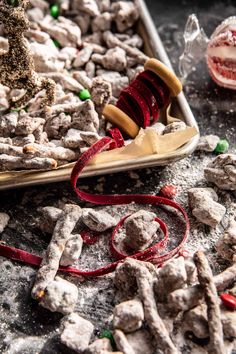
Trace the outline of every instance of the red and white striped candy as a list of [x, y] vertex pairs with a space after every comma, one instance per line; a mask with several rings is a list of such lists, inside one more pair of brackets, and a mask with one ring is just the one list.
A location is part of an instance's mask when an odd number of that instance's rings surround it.
[[216, 29], [213, 33], [208, 44], [207, 51], [207, 64], [211, 75], [214, 81], [220, 86], [236, 90], [236, 16], [232, 16], [223, 21]]

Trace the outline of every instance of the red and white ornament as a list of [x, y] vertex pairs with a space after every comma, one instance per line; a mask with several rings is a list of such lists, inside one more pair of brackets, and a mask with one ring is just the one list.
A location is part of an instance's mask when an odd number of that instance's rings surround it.
[[207, 47], [207, 51], [206, 55], [208, 68], [213, 80], [220, 86], [236, 90], [236, 16], [232, 16], [223, 21], [215, 30], [212, 35], [209, 42]]

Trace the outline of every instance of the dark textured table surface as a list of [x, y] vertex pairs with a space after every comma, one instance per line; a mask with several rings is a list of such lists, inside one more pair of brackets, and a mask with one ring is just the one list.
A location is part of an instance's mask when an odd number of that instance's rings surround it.
[[[29, 267], [6, 261], [0, 257], [0, 353], [51, 353], [70, 353], [57, 342], [60, 314], [52, 314], [41, 308], [30, 298], [30, 288], [36, 272]], [[49, 241], [49, 237], [41, 234], [36, 224], [39, 207], [50, 205], [57, 205], [59, 199], [66, 202], [76, 200], [69, 183], [65, 182], [49, 185], [0, 192], [0, 210], [9, 214], [11, 218], [10, 223], [0, 238], [11, 245], [37, 253], [45, 249]], [[200, 23], [208, 36], [225, 17], [236, 15], [236, 4], [231, 1], [160, 1], [148, 0], [146, 1], [173, 65], [177, 72], [178, 59], [183, 49], [183, 32], [188, 15], [194, 13], [198, 16]], [[160, 167], [128, 173], [120, 173], [103, 177], [91, 178], [83, 180], [82, 184], [87, 185], [90, 191], [101, 190], [105, 193], [134, 193], [138, 192], [156, 194], [160, 185], [169, 182], [179, 183], [180, 191], [179, 201], [186, 204], [186, 190], [193, 185], [204, 185], [203, 177], [199, 170], [214, 156], [194, 155], [169, 167]], [[188, 78], [184, 89], [190, 105], [196, 117], [202, 134], [212, 133], [228, 139], [230, 143], [230, 149], [235, 151], [236, 145], [235, 131], [236, 125], [236, 92], [220, 88], [210, 79], [204, 59]], [[94, 284], [91, 280], [87, 284], [91, 297], [78, 307], [78, 310], [95, 320], [104, 319], [106, 311], [112, 306], [109, 301], [104, 304], [102, 294], [112, 297], [113, 291], [108, 278], [100, 287], [98, 292], [92, 292]], [[203, 226], [196, 224], [191, 220], [193, 227], [191, 236], [198, 234], [201, 245], [205, 245], [208, 250], [212, 250], [212, 242], [223, 229], [218, 229], [215, 233], [210, 232], [210, 243], [205, 242], [205, 237], [210, 231]], [[228, 205], [227, 217], [234, 213], [235, 202], [232, 194], [220, 193], [220, 199]], [[11, 351], [5, 351], [14, 340], [16, 344]], [[194, 250], [195, 242], [190, 240], [190, 245]], [[23, 342], [27, 336], [28, 349]], [[90, 298], [96, 296], [96, 300]], [[17, 346], [22, 349], [17, 350]]]

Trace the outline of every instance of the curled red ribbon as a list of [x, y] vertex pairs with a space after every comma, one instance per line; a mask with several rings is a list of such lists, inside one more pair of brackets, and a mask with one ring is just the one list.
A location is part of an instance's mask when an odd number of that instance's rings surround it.
[[[94, 204], [106, 205], [129, 204], [133, 202], [137, 204], [146, 205], [144, 204], [155, 205], [160, 205], [169, 206], [180, 212], [185, 222], [185, 230], [181, 242], [173, 249], [161, 255], [157, 255], [167, 246], [169, 236], [166, 224], [160, 218], [154, 218], [160, 225], [163, 235], [163, 239], [154, 245], [143, 251], [130, 255], [123, 254], [116, 246], [115, 239], [118, 231], [122, 226], [129, 215], [122, 218], [113, 230], [110, 241], [110, 247], [112, 255], [116, 258], [116, 261], [105, 266], [94, 270], [85, 271], [70, 267], [59, 267], [60, 271], [83, 277], [100, 276], [115, 270], [116, 266], [123, 260], [128, 257], [144, 261], [150, 261], [156, 264], [161, 264], [176, 255], [183, 248], [188, 236], [190, 226], [188, 217], [186, 211], [177, 203], [169, 199], [153, 195], [138, 194], [120, 195], [117, 194], [113, 195], [107, 195], [91, 194], [81, 190], [77, 187], [77, 183], [79, 176], [83, 169], [95, 155], [104, 150], [109, 149], [110, 145], [114, 144], [114, 140], [108, 137], [103, 137], [86, 151], [78, 160], [73, 169], [71, 176], [71, 183], [78, 197], [81, 199]], [[41, 262], [42, 258], [21, 250], [1, 244], [0, 245], [0, 255], [11, 259], [23, 262], [30, 265], [39, 266]]]

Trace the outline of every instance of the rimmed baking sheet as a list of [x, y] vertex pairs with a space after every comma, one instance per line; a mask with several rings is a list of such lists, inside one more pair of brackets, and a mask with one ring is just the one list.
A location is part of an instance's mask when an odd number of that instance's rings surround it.
[[[155, 154], [126, 161], [118, 161], [96, 165], [86, 167], [80, 177], [85, 177], [130, 170], [168, 164], [181, 159], [189, 155], [194, 151], [199, 139], [199, 135], [197, 135], [183, 146], [174, 152], [166, 154]], [[46, 171], [37, 170], [23, 171], [18, 171], [0, 172], [0, 190], [26, 186], [40, 184], [69, 180], [71, 171], [73, 167], [74, 163], [70, 163], [54, 170]], [[168, 57], [148, 10], [143, 0], [136, 0], [140, 9], [140, 19], [138, 25], [138, 31], [144, 41], [144, 48], [147, 55], [158, 58], [164, 63], [171, 68], [171, 64]], [[174, 115], [185, 122], [189, 126], [195, 127], [198, 129], [197, 123], [194, 117], [186, 99], [182, 92], [173, 103], [172, 108]]]

